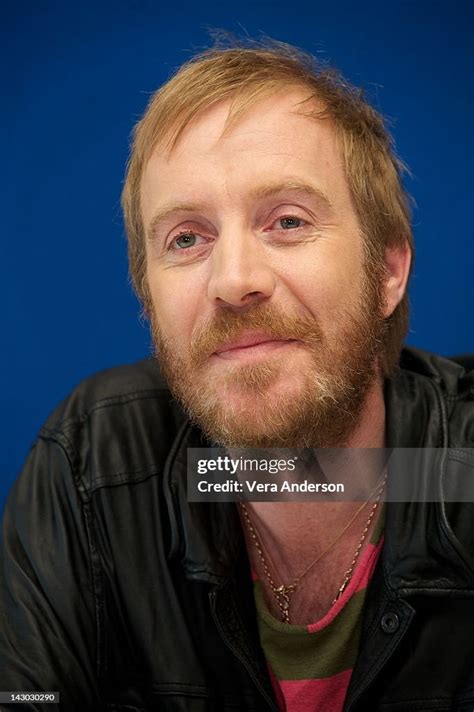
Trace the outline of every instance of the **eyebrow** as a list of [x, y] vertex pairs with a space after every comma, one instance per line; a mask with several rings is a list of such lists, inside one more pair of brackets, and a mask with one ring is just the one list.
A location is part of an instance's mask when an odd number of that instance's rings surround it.
[[[250, 190], [248, 194], [248, 198], [253, 201], [265, 199], [281, 193], [289, 192], [297, 194], [303, 195], [319, 202], [323, 208], [332, 212], [334, 208], [331, 202], [327, 196], [323, 191], [309, 183], [291, 179], [283, 182], [276, 182], [258, 186]], [[147, 230], [147, 238], [150, 242], [155, 239], [155, 232], [158, 226], [177, 213], [197, 213], [201, 212], [207, 208], [206, 203], [178, 202], [165, 204], [154, 213]]]

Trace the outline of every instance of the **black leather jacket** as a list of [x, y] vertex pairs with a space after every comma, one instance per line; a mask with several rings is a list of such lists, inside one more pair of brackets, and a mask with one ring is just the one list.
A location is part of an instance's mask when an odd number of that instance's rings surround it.
[[[185, 496], [186, 447], [205, 445], [197, 428], [191, 427], [161, 381], [156, 364], [150, 360], [132, 366], [113, 369], [83, 382], [52, 416], [43, 429], [10, 496], [5, 513], [0, 585], [0, 691], [60, 691], [63, 710], [161, 710], [168, 712], [270, 711], [276, 708], [257, 632], [252, 589], [242, 534], [234, 504], [189, 504]], [[474, 517], [472, 504], [434, 503], [387, 504], [384, 550], [368, 592], [360, 651], [346, 700], [346, 712], [453, 710], [471, 712], [474, 707]], [[456, 449], [474, 444], [474, 376], [452, 361], [407, 348], [403, 353], [400, 372], [386, 385], [388, 445], [439, 448], [437, 476], [446, 484], [454, 467], [467, 466], [471, 477], [474, 464], [456, 462]], [[7, 709], [55, 709], [35, 703]]]

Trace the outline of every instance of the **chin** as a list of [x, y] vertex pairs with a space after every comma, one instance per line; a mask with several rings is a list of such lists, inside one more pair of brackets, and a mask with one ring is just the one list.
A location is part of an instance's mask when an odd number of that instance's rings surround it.
[[259, 392], [247, 385], [227, 384], [221, 388], [204, 389], [200, 391], [199, 400], [188, 404], [188, 411], [193, 421], [199, 425], [209, 439], [221, 446], [240, 448], [275, 448], [308, 447], [307, 434], [308, 404], [302, 392], [302, 386], [291, 381], [282, 382], [280, 378], [263, 392]]

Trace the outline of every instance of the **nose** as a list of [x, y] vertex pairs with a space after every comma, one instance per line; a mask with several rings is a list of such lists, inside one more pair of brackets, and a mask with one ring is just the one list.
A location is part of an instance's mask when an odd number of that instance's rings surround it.
[[275, 287], [274, 273], [265, 254], [265, 249], [257, 236], [250, 232], [234, 229], [221, 234], [215, 244], [212, 257], [212, 271], [208, 285], [208, 297], [215, 306], [225, 306], [237, 309], [251, 306], [272, 297]]

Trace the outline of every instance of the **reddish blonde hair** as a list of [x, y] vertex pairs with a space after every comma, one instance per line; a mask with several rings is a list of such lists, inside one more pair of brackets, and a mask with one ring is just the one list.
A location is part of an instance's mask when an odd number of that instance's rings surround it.
[[[344, 164], [345, 172], [364, 240], [368, 278], [380, 278], [385, 248], [406, 245], [413, 251], [411, 225], [410, 198], [402, 185], [402, 175], [407, 169], [395, 153], [392, 139], [380, 114], [366, 102], [363, 91], [352, 86], [336, 71], [321, 63], [311, 55], [285, 43], [266, 41], [226, 47], [217, 46], [190, 59], [153, 95], [143, 117], [135, 127], [122, 200], [128, 243], [129, 264], [132, 283], [147, 315], [151, 308], [146, 273], [145, 235], [142, 219], [140, 190], [143, 171], [156, 145], [171, 153], [184, 128], [203, 110], [224, 99], [233, 99], [225, 130], [231, 128], [248, 108], [260, 100], [289, 87], [300, 87], [308, 91], [307, 110], [301, 109], [304, 114], [319, 119], [329, 119], [334, 127]], [[403, 340], [408, 329], [408, 298], [406, 294], [387, 321], [381, 357], [382, 374], [389, 377], [397, 364]]]

